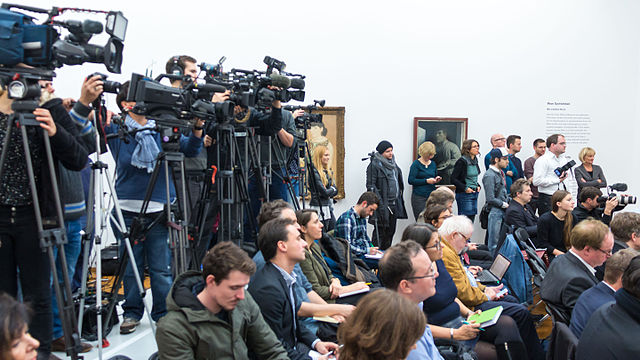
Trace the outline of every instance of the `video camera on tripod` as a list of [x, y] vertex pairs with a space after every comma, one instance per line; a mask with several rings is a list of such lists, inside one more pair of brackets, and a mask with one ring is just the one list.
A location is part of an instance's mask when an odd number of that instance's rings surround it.
[[[14, 66], [20, 63], [36, 67], [52, 69], [67, 65], [78, 65], [87, 62], [104, 64], [108, 71], [115, 73], [120, 73], [121, 69], [123, 46], [128, 21], [121, 12], [84, 9], [54, 7], [50, 10], [21, 5], [3, 3], [0, 8], [0, 29], [4, 33], [12, 36], [0, 38], [0, 64], [7, 66]], [[88, 44], [94, 34], [99, 34], [103, 32], [103, 23], [87, 19], [82, 22], [75, 20], [57, 21], [56, 17], [67, 11], [72, 11], [88, 13], [105, 13], [106, 17], [104, 30], [111, 36], [104, 46]], [[41, 24], [35, 24], [35, 18], [16, 11], [12, 11], [13, 8], [36, 13], [47, 14], [48, 18]], [[69, 35], [62, 39], [55, 27], [64, 28], [69, 31]]]
[[[305, 111], [305, 113], [299, 117], [295, 118], [296, 128], [305, 130], [309, 128], [311, 123], [322, 123], [323, 114], [315, 114], [311, 112], [318, 109], [318, 107], [324, 107], [326, 102], [325, 100], [314, 100], [314, 104], [310, 105], [295, 106], [289, 105], [283, 107], [284, 109], [292, 112], [301, 109]], [[306, 139], [306, 135], [302, 138]]]
[[[200, 66], [201, 70], [205, 72], [204, 78], [207, 83], [225, 86], [231, 92], [230, 101], [245, 108], [252, 107], [260, 109], [269, 108], [274, 100], [279, 100], [284, 103], [293, 100], [304, 101], [305, 94], [303, 90], [305, 86], [304, 75], [287, 73], [283, 71], [286, 64], [279, 60], [266, 56], [264, 61], [267, 66], [267, 71], [232, 69], [228, 72], [224, 72], [222, 65], [226, 58], [222, 57], [216, 65], [203, 62]], [[287, 76], [272, 73], [276, 70]], [[276, 86], [279, 90], [271, 89]]]

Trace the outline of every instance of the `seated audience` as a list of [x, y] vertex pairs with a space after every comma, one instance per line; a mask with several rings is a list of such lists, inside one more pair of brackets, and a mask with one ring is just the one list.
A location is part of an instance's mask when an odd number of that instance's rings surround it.
[[489, 152], [491, 164], [483, 176], [482, 180], [485, 194], [486, 202], [489, 204], [490, 210], [488, 217], [487, 238], [487, 243], [489, 247], [489, 251], [494, 255], [499, 239], [500, 230], [505, 216], [505, 211], [508, 206], [508, 195], [507, 193], [504, 170], [509, 165], [508, 153], [505, 148], [496, 148]]
[[415, 240], [427, 253], [432, 262], [436, 263], [439, 276], [436, 282], [436, 294], [423, 302], [423, 309], [431, 328], [434, 338], [451, 339], [462, 341], [476, 352], [479, 359], [496, 359], [497, 355], [494, 345], [518, 342], [524, 348], [516, 323], [509, 316], [501, 315], [496, 325], [487, 328], [483, 331], [479, 331], [476, 324], [465, 324], [469, 316], [477, 313], [464, 305], [457, 297], [457, 289], [442, 260], [442, 244], [438, 233], [433, 226], [425, 224], [413, 224], [405, 228], [401, 241]]
[[579, 296], [598, 282], [595, 276], [595, 267], [601, 265], [611, 254], [613, 246], [613, 236], [605, 224], [597, 220], [584, 220], [573, 228], [570, 238], [571, 248], [567, 253], [559, 256], [552, 262], [541, 285], [541, 297], [546, 303], [550, 303], [556, 307], [566, 319], [570, 319], [572, 311]]
[[478, 176], [480, 173], [480, 168], [478, 164], [479, 144], [475, 139], [468, 139], [463, 141], [461, 148], [461, 152], [462, 156], [455, 163], [451, 177], [451, 183], [456, 186], [455, 196], [458, 207], [458, 215], [465, 215], [473, 222], [477, 213], [477, 205], [478, 195], [481, 190], [481, 187], [478, 182]]
[[599, 220], [608, 225], [611, 221], [613, 212], [618, 204], [618, 200], [614, 197], [606, 201], [604, 209], [601, 209], [598, 202], [598, 198], [602, 196], [602, 192], [597, 188], [590, 186], [582, 187], [582, 190], [578, 196], [578, 200], [579, 202], [577, 206], [573, 211], [577, 222], [579, 222], [589, 217]]
[[418, 151], [420, 157], [411, 164], [408, 179], [408, 183], [413, 186], [411, 197], [411, 202], [415, 220], [424, 209], [426, 202], [431, 192], [435, 190], [435, 184], [441, 180], [441, 176], [437, 176], [436, 164], [432, 159], [436, 152], [435, 145], [429, 141], [425, 141], [419, 146]]
[[[380, 262], [380, 275], [383, 285], [388, 289], [396, 292], [413, 303], [413, 307], [420, 310], [420, 317], [425, 317], [421, 310], [423, 301], [435, 294], [436, 279], [438, 275], [437, 269], [431, 261], [425, 251], [415, 241], [406, 241], [393, 246], [386, 251]], [[430, 327], [424, 323], [421, 330], [422, 334], [416, 348], [412, 350], [407, 359], [442, 359], [434, 343]]]
[[425, 321], [424, 316], [416, 306], [412, 306], [410, 301], [389, 290], [381, 289], [364, 297], [355, 312], [339, 329], [338, 337], [343, 346], [339, 351], [339, 360], [346, 360], [405, 359], [422, 335], [425, 327]]
[[636, 250], [630, 249], [626, 249], [613, 254], [607, 261], [605, 265], [605, 273], [604, 280], [582, 293], [579, 297], [575, 305], [570, 322], [570, 328], [579, 340], [586, 324], [593, 313], [599, 308], [606, 303], [615, 301], [614, 293], [622, 287], [622, 275], [632, 259], [640, 254]]
[[578, 345], [576, 356], [576, 360], [599, 359], [636, 359], [640, 353], [640, 343], [637, 338], [640, 333], [640, 256], [636, 256], [625, 270], [622, 277], [622, 288], [615, 293], [615, 303], [610, 305], [604, 305], [592, 315], [583, 332]]
[[[341, 296], [339, 295], [369, 287], [363, 282], [357, 282], [347, 286], [342, 286], [339, 279], [333, 276], [329, 267], [323, 257], [322, 251], [317, 241], [323, 236], [322, 230], [323, 226], [318, 217], [316, 210], [312, 209], [306, 209], [296, 212], [297, 221], [300, 226], [300, 231], [307, 244], [307, 248], [305, 252], [305, 260], [299, 264], [303, 272], [312, 285], [314, 291], [327, 302], [332, 303]], [[347, 297], [342, 299], [344, 302], [353, 303], [348, 300], [353, 297]]]
[[254, 263], [242, 249], [230, 242], [221, 242], [214, 246], [203, 258], [203, 271], [188, 271], [180, 275], [174, 283], [167, 299], [168, 312], [158, 323], [156, 337], [159, 359], [190, 359], [249, 358], [249, 351], [263, 358], [280, 359], [288, 359], [287, 353], [265, 321], [258, 306], [249, 293], [245, 294], [245, 288], [256, 268]]
[[39, 346], [39, 342], [31, 336], [28, 330], [28, 326], [30, 319], [28, 308], [3, 292], [0, 296], [0, 359], [13, 360], [35, 360], [37, 357], [37, 350]]
[[372, 268], [377, 268], [377, 261], [365, 258], [364, 254], [374, 254], [378, 253], [378, 248], [373, 246], [367, 232], [367, 218], [371, 216], [377, 209], [380, 203], [378, 196], [372, 192], [365, 192], [360, 197], [356, 205], [348, 210], [339, 217], [336, 223], [336, 236], [347, 240], [351, 246], [352, 253], [363, 260]]
[[512, 185], [510, 189], [511, 195], [511, 199], [505, 215], [505, 223], [516, 228], [524, 228], [532, 240], [536, 238], [537, 234], [537, 228], [538, 218], [535, 214], [535, 212], [529, 204], [533, 195], [530, 184], [526, 179], [517, 179]]
[[498, 295], [504, 286], [490, 287], [476, 282], [474, 277], [463, 265], [458, 254], [465, 248], [467, 240], [473, 235], [473, 225], [467, 217], [461, 216], [454, 216], [445, 220], [443, 224], [438, 231], [441, 237], [443, 248], [443, 262], [457, 289], [457, 298], [467, 307], [474, 310], [487, 310], [499, 306], [503, 306], [503, 314], [511, 317], [517, 323], [520, 334], [527, 349], [529, 359], [540, 359], [543, 355], [542, 348], [538, 339], [531, 315], [526, 307], [518, 303], [517, 299], [510, 295]]
[[337, 344], [321, 341], [314, 334], [301, 324], [296, 315], [300, 306], [300, 303], [293, 288], [296, 278], [293, 271], [294, 266], [305, 259], [306, 242], [302, 239], [294, 221], [287, 219], [273, 219], [264, 224], [260, 230], [258, 242], [260, 250], [267, 262], [255, 275], [249, 285], [249, 291], [258, 304], [264, 318], [286, 350], [291, 359], [308, 359], [310, 350], [314, 349], [322, 355], [338, 348]]
[[551, 261], [556, 256], [564, 254], [570, 246], [570, 238], [571, 230], [577, 221], [572, 213], [574, 203], [569, 192], [562, 190], [558, 190], [551, 196], [552, 206], [552, 211], [541, 214], [538, 220], [537, 233], [535, 244], [538, 248], [545, 249]]
[[[449, 210], [452, 215], [453, 213], [453, 203], [455, 199], [455, 194], [449, 187], [445, 186], [441, 186], [432, 192], [427, 200], [425, 205], [425, 209], [437, 204], [445, 205]], [[424, 222], [424, 216], [425, 210], [423, 210], [419, 215], [417, 222], [422, 223]]]
[[[351, 305], [343, 304], [329, 304], [314, 291], [312, 285], [304, 274], [299, 264], [295, 264], [294, 271], [296, 274], [297, 280], [293, 287], [301, 303], [297, 315], [302, 318], [303, 324], [310, 329], [312, 333], [317, 333], [319, 325], [329, 325], [326, 323], [320, 323], [313, 319], [314, 316], [330, 316], [341, 323], [352, 312], [355, 307]], [[296, 215], [290, 204], [280, 199], [269, 202], [265, 202], [261, 207], [258, 217], [258, 224], [260, 229], [267, 221], [277, 218], [293, 220], [298, 228]], [[258, 251], [253, 258], [259, 271], [264, 265], [265, 261], [261, 251]], [[326, 335], [335, 336], [335, 329], [329, 328], [330, 332]], [[326, 331], [329, 326], [322, 326]]]
[[589, 147], [584, 147], [579, 153], [578, 157], [582, 164], [580, 166], [576, 167], [574, 171], [578, 188], [578, 198], [585, 187], [607, 188], [607, 182], [601, 167], [593, 164], [594, 158], [596, 153], [595, 150]]

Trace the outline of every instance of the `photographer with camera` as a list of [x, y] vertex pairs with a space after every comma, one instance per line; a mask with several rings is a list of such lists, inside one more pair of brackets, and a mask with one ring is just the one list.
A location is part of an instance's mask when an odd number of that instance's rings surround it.
[[[618, 201], [617, 197], [613, 196], [601, 202], [602, 193], [597, 187], [587, 186], [582, 188], [578, 198], [579, 203], [573, 211], [577, 222], [579, 222], [590, 217], [599, 220], [608, 225], [611, 221], [614, 209], [618, 206]], [[602, 203], [604, 203], [604, 208], [600, 208]]]
[[[7, 148], [0, 149], [7, 154], [0, 186], [0, 253], [0, 289], [15, 297], [17, 293], [19, 276], [24, 301], [32, 304], [34, 313], [30, 328], [33, 335], [40, 343], [40, 356], [47, 359], [51, 350], [52, 320], [50, 281], [50, 265], [47, 253], [42, 251], [27, 172], [28, 166], [23, 147], [21, 130], [14, 126]], [[77, 128], [61, 105], [52, 111], [39, 107], [32, 112], [49, 139], [55, 167], [61, 164], [70, 170], [79, 171], [85, 166], [88, 153], [74, 138], [78, 133]], [[57, 224], [55, 199], [52, 193], [52, 182], [45, 152], [44, 133], [40, 128], [29, 126], [26, 128], [39, 203], [45, 228], [59, 227], [64, 224]], [[12, 106], [14, 99], [9, 98], [7, 86], [11, 80], [3, 77], [0, 89], [0, 143], [5, 140], [10, 115], [14, 113]], [[30, 69], [23, 69], [27, 74]]]
[[537, 159], [534, 165], [533, 181], [533, 185], [537, 186], [539, 194], [538, 201], [538, 213], [541, 215], [551, 210], [551, 196], [558, 190], [567, 190], [566, 182], [575, 181], [569, 170], [575, 161], [571, 160], [564, 154], [566, 150], [566, 141], [564, 136], [560, 134], [553, 134], [546, 139], [546, 143], [548, 151]]
[[[116, 162], [116, 182], [115, 187], [126, 225], [130, 229], [133, 219], [139, 217], [148, 184], [162, 148], [162, 140], [155, 121], [131, 111], [137, 103], [127, 100], [129, 81], [121, 84], [121, 88], [116, 98], [116, 102], [125, 116], [122, 125], [109, 124], [105, 128], [106, 134], [118, 132], [118, 126], [125, 127], [127, 132], [135, 132], [131, 139], [109, 138], [109, 146]], [[165, 218], [166, 186], [170, 189], [171, 202], [175, 201], [176, 193], [172, 178], [161, 169], [151, 195], [147, 210], [143, 217], [143, 228], [153, 223], [140, 238], [132, 238], [132, 247], [139, 273], [143, 274], [145, 262], [148, 265], [153, 299], [152, 319], [156, 321], [167, 313], [165, 300], [172, 284], [170, 251], [168, 245], [168, 230]], [[120, 326], [121, 335], [134, 332], [143, 313], [144, 307], [135, 280], [130, 261], [124, 273], [124, 319]], [[202, 121], [194, 123], [194, 130], [189, 137], [181, 135], [179, 139], [179, 150], [187, 157], [196, 157], [202, 147], [202, 131], [197, 129], [202, 126]], [[121, 252], [126, 251], [125, 242], [121, 242]], [[113, 231], [120, 240], [122, 234], [118, 231]], [[170, 184], [165, 184], [167, 176]]]

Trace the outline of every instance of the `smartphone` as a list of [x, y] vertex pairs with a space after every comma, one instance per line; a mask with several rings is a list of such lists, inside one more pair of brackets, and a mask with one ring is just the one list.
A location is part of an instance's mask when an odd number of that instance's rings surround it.
[[496, 294], [496, 298], [502, 297], [502, 296], [507, 294], [508, 293], [508, 289], [507, 288], [503, 288], [501, 291]]

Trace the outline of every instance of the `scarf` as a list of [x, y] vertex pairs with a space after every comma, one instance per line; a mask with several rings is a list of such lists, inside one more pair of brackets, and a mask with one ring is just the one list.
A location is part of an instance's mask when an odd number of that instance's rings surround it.
[[389, 200], [395, 200], [399, 194], [399, 190], [397, 178], [397, 166], [395, 160], [395, 156], [392, 157], [392, 159], [388, 159], [376, 152], [374, 156], [382, 166], [381, 168], [385, 175], [388, 180], [389, 186]]
[[135, 139], [137, 143], [131, 157], [131, 165], [141, 169], [146, 169], [148, 173], [153, 172], [158, 154], [161, 153], [154, 136], [155, 120], [148, 120], [145, 126], [140, 125], [140, 124], [127, 115], [125, 121], [125, 125], [130, 129], [149, 129], [147, 130], [140, 131], [135, 134]]

